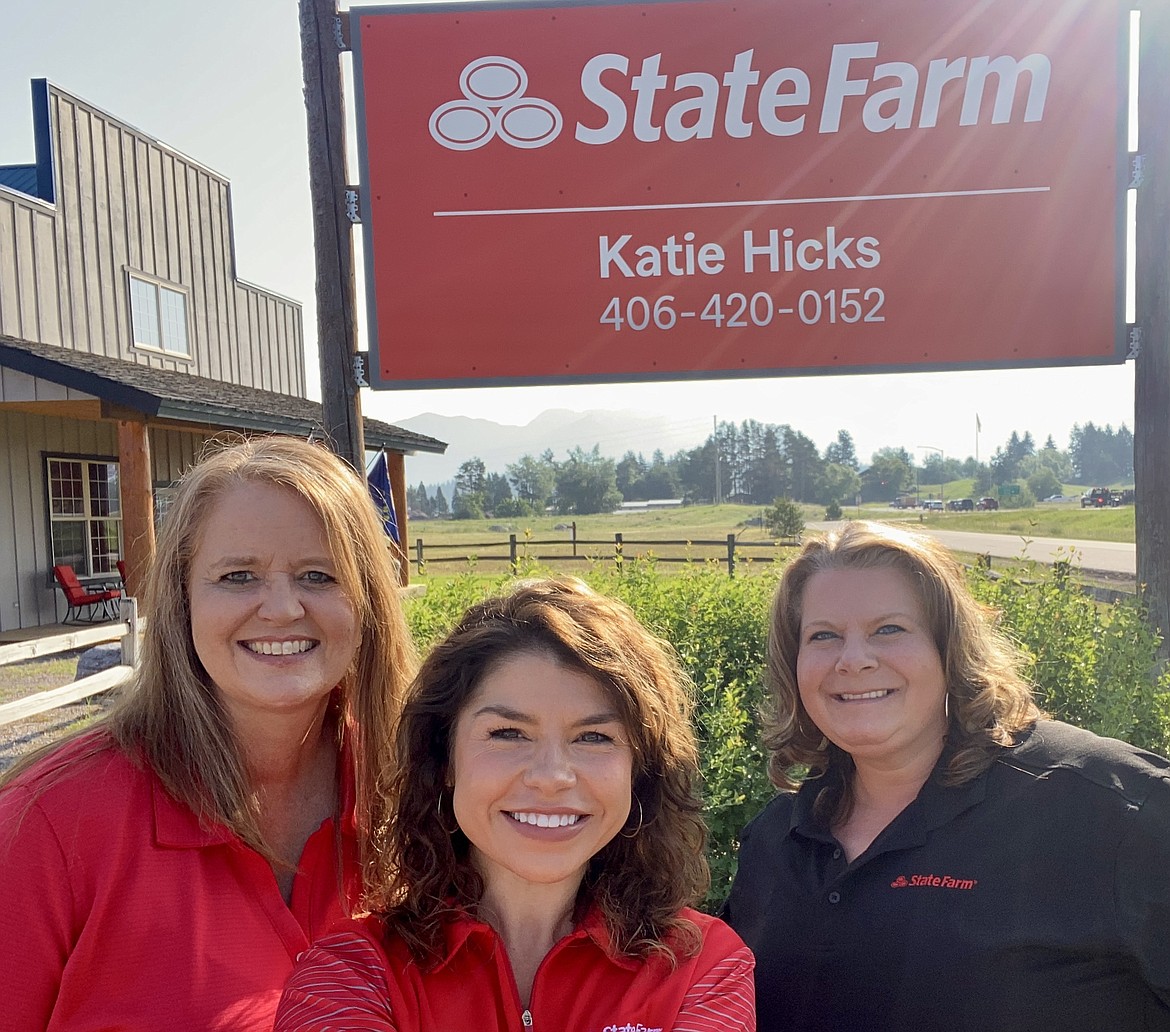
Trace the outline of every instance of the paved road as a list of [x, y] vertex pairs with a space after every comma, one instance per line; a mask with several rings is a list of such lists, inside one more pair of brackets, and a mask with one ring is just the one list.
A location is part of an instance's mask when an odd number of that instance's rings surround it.
[[920, 527], [953, 550], [987, 554], [1002, 558], [1025, 558], [1047, 563], [1060, 558], [1072, 558], [1074, 563], [1087, 570], [1103, 571], [1136, 575], [1136, 558], [1135, 545], [1131, 543], [1108, 542], [1047, 538], [1027, 538], [1016, 536], [954, 531], [938, 531]]
[[[1086, 570], [1112, 572], [1136, 576], [1135, 544], [1038, 537], [1026, 539], [1017, 535], [938, 530], [907, 521], [907, 526], [936, 538], [950, 549], [961, 552], [989, 554], [997, 558], [1025, 558], [1047, 563], [1059, 558], [1067, 558], [1072, 553], [1075, 564]], [[809, 526], [826, 529], [833, 527], [832, 523], [816, 523]]]

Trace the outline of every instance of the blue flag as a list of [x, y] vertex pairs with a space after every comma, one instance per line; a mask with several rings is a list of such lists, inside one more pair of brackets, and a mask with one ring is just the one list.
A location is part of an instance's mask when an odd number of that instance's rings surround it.
[[394, 505], [385, 452], [380, 450], [374, 463], [367, 472], [367, 479], [370, 496], [379, 514], [386, 533], [396, 545], [401, 543]]

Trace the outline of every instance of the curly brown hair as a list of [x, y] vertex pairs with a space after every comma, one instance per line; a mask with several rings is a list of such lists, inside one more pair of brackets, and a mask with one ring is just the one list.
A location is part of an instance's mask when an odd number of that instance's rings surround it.
[[1044, 715], [1033, 699], [1032, 690], [1021, 674], [1022, 654], [998, 628], [995, 611], [979, 603], [969, 591], [961, 565], [934, 539], [882, 523], [854, 521], [822, 538], [810, 540], [785, 569], [772, 606], [766, 672], [769, 701], [764, 714], [764, 743], [769, 753], [769, 777], [778, 788], [791, 791], [802, 781], [793, 768], [806, 767], [808, 778], [829, 775], [825, 783], [841, 787], [831, 805], [831, 820], [842, 820], [850, 813], [852, 760], [847, 753], [828, 743], [801, 703], [796, 674], [804, 589], [813, 575], [830, 569], [892, 569], [901, 571], [918, 590], [918, 597], [945, 672], [949, 704], [947, 784], [961, 784], [987, 769], [998, 751], [1013, 744], [1016, 735]]
[[428, 654], [409, 690], [395, 734], [396, 760], [384, 787], [393, 816], [378, 836], [377, 870], [366, 872], [367, 908], [381, 916], [389, 934], [401, 937], [419, 961], [439, 959], [443, 924], [455, 909], [475, 911], [485, 888], [470, 859], [470, 843], [458, 826], [440, 797], [447, 782], [455, 724], [487, 673], [502, 661], [524, 652], [544, 654], [595, 679], [614, 703], [631, 742], [633, 802], [628, 826], [591, 859], [577, 897], [577, 918], [587, 906], [598, 906], [617, 950], [635, 956], [691, 954], [698, 946], [697, 929], [678, 912], [701, 897], [710, 879], [704, 854], [705, 830], [697, 794], [698, 751], [690, 719], [692, 701], [689, 683], [670, 647], [645, 629], [626, 605], [573, 580], [526, 581], [508, 593], [471, 606], [448, 636]]

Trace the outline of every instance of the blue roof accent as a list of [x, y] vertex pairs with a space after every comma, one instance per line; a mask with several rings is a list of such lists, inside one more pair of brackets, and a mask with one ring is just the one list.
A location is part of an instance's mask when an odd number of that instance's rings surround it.
[[9, 166], [0, 166], [0, 185], [26, 194], [34, 197], [38, 196], [37, 189], [37, 165], [11, 165]]
[[15, 190], [50, 204], [56, 204], [51, 121], [50, 116], [49, 86], [47, 79], [35, 79], [31, 81], [35, 162], [31, 164], [16, 164], [0, 166], [0, 186]]

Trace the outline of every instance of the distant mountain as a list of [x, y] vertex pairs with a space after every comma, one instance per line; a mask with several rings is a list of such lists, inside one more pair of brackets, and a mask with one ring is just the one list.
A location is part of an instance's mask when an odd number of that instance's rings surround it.
[[410, 485], [439, 483], [452, 479], [462, 463], [474, 457], [482, 459], [488, 472], [506, 473], [506, 467], [526, 454], [538, 455], [551, 448], [557, 461], [562, 461], [570, 450], [578, 446], [589, 452], [596, 444], [603, 455], [618, 459], [628, 451], [642, 454], [648, 461], [658, 448], [668, 455], [701, 445], [711, 432], [711, 426], [689, 418], [684, 424], [663, 415], [648, 415], [630, 411], [598, 410], [580, 411], [546, 410], [525, 426], [504, 425], [490, 420], [426, 413], [396, 422], [399, 426], [449, 443], [445, 456], [418, 454], [407, 457], [406, 476]]

